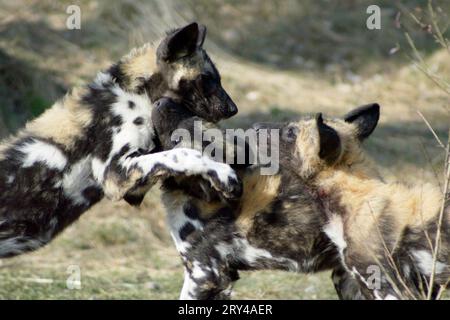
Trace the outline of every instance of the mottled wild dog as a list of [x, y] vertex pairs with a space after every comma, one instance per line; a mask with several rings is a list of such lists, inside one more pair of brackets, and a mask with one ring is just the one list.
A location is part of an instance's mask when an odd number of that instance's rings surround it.
[[201, 176], [225, 197], [240, 196], [240, 185], [231, 167], [201, 156], [200, 152], [188, 149], [160, 152], [155, 139], [151, 116], [152, 102], [165, 95], [182, 102], [193, 112], [213, 121], [236, 114], [237, 109], [220, 84], [220, 76], [202, 46], [206, 32], [205, 27], [194, 23], [168, 33], [156, 49], [149, 45], [134, 50], [106, 71], [100, 73], [91, 84], [73, 91], [38, 118], [31, 122], [15, 136], [0, 145], [0, 257], [9, 257], [43, 246], [104, 196], [116, 200], [124, 198], [132, 204], [139, 204], [145, 193], [158, 179], [179, 174]]
[[[336, 290], [341, 298], [354, 299], [380, 299], [404, 297], [406, 289], [399, 284], [405, 283], [409, 290], [417, 293], [430, 277], [432, 256], [427, 235], [434, 244], [437, 216], [442, 195], [435, 186], [412, 187], [384, 182], [377, 170], [365, 156], [360, 144], [374, 131], [379, 119], [379, 105], [371, 104], [354, 110], [341, 119], [324, 119], [320, 113], [314, 118], [283, 124], [256, 124], [256, 129], [279, 128], [280, 172], [272, 176], [261, 176], [255, 166], [239, 171], [244, 185], [243, 197], [237, 202], [206, 201], [187, 192], [182, 179], [178, 177], [165, 184], [164, 200], [168, 211], [168, 218], [172, 234], [185, 265], [185, 281], [181, 295], [182, 299], [207, 299], [228, 298], [233, 281], [238, 280], [238, 270], [277, 269], [301, 272], [314, 272], [332, 268]], [[436, 284], [444, 284], [449, 275], [449, 210], [447, 209], [441, 248], [438, 255]], [[171, 129], [188, 125], [193, 122], [181, 117], [178, 125], [168, 122], [155, 121], [155, 128], [164, 148], [171, 149], [178, 144], [170, 140]], [[165, 99], [153, 112], [153, 118], [163, 119], [173, 108], [181, 111], [183, 107]], [[373, 280], [374, 268], [378, 268], [379, 282]]]

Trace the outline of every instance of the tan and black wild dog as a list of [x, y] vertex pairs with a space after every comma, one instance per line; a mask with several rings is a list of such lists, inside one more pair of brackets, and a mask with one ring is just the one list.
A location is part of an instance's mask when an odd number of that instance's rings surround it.
[[0, 257], [8, 257], [39, 248], [47, 243], [82, 214], [105, 196], [115, 200], [124, 199], [133, 204], [139, 203], [148, 189], [160, 178], [181, 174], [200, 176], [226, 197], [240, 196], [240, 184], [231, 168], [224, 164], [214, 162], [194, 150], [184, 149], [161, 152], [155, 140], [151, 115], [152, 103], [164, 95], [182, 103], [191, 111], [213, 122], [234, 115], [238, 110], [222, 87], [219, 74], [202, 46], [206, 35], [206, 28], [194, 22], [182, 28], [169, 32], [157, 47], [146, 45], [133, 51], [104, 72], [100, 72], [91, 84], [74, 90], [39, 117], [29, 123], [16, 135], [0, 144]]
[[[181, 299], [219, 299], [228, 297], [234, 281], [238, 279], [238, 270], [277, 269], [301, 272], [315, 272], [328, 269], [333, 269], [333, 278], [339, 297], [347, 299], [382, 299], [418, 297], [422, 289], [427, 288], [432, 270], [433, 252], [430, 246], [435, 240], [437, 219], [443, 197], [439, 189], [432, 185], [409, 187], [401, 184], [385, 183], [364, 152], [360, 144], [374, 131], [379, 119], [379, 104], [372, 104], [355, 109], [342, 119], [323, 119], [321, 114], [292, 123], [254, 125], [257, 130], [278, 128], [280, 169], [277, 174], [269, 176], [260, 175], [257, 165], [238, 170], [244, 186], [243, 197], [238, 201], [225, 202], [218, 200], [204, 201], [202, 197], [192, 193], [182, 177], [170, 179], [164, 183], [164, 196], [171, 232], [185, 265], [185, 280], [181, 295]], [[163, 147], [168, 150], [183, 144], [171, 139], [172, 132], [181, 127], [189, 128], [198, 117], [189, 114], [182, 106], [164, 98], [153, 112], [156, 132]], [[447, 207], [442, 227], [443, 234], [440, 249], [437, 256], [435, 286], [444, 285], [449, 278], [450, 228], [450, 211]]]

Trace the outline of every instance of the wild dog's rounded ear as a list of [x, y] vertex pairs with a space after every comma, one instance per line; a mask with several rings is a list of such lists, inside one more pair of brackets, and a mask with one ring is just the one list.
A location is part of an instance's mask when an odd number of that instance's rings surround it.
[[170, 34], [162, 41], [157, 50], [157, 57], [162, 60], [166, 62], [172, 62], [184, 57], [191, 55], [197, 48], [199, 36], [199, 25], [195, 22], [190, 24], [177, 30]]
[[349, 123], [352, 123], [356, 125], [358, 131], [357, 134], [358, 139], [361, 141], [369, 137], [376, 127], [379, 119], [380, 113], [380, 106], [376, 102], [371, 104], [363, 105], [351, 111], [344, 116], [344, 120]]
[[319, 135], [319, 140], [320, 146], [319, 157], [325, 161], [326, 163], [330, 165], [337, 161], [341, 153], [341, 142], [338, 133], [332, 128], [324, 123], [322, 113], [317, 113], [315, 117]]
[[207, 33], [207, 29], [205, 25], [201, 24], [199, 24], [198, 27], [198, 35], [197, 44], [197, 48], [201, 48], [202, 47], [205, 40], [206, 35]]

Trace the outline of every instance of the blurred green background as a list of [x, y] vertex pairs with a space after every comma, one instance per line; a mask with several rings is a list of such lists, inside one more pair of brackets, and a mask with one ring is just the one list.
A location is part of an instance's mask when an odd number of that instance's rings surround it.
[[[341, 115], [355, 106], [377, 101], [382, 105], [382, 116], [379, 127], [366, 148], [389, 179], [399, 179], [406, 182], [437, 181], [442, 167], [443, 157], [432, 135], [416, 112], [421, 111], [444, 141], [450, 122], [450, 103], [449, 94], [450, 50], [437, 40], [437, 29], [448, 39], [450, 1], [431, 1], [433, 12], [429, 10], [428, 1], [316, 0], [258, 0], [238, 1], [234, 0], [68, 1], [50, 1], [0, 0], [0, 138], [19, 129], [27, 120], [37, 116], [70, 88], [90, 81], [98, 71], [107, 67], [136, 46], [157, 40], [167, 30], [195, 20], [208, 25], [206, 46], [223, 76], [224, 85], [240, 108], [239, 114], [223, 124], [227, 126], [246, 126], [255, 121], [292, 119], [308, 113], [320, 111], [333, 116]], [[2, 261], [0, 268], [0, 298], [14, 299], [121, 298], [156, 299], [177, 298], [182, 282], [182, 265], [167, 233], [157, 187], [148, 194], [142, 209], [138, 210], [121, 203], [103, 202], [94, 208], [45, 249], [20, 257]], [[236, 288], [235, 298], [337, 299], [328, 274], [310, 275], [266, 271], [243, 274]], [[66, 9], [72, 3], [81, 7], [81, 30], [67, 30], [66, 25]], [[71, 265], [81, 266], [82, 290], [66, 289], [67, 268]], [[373, 3], [381, 7], [381, 30], [367, 30], [367, 7]], [[405, 33], [410, 35], [419, 52], [414, 52], [408, 43]]]

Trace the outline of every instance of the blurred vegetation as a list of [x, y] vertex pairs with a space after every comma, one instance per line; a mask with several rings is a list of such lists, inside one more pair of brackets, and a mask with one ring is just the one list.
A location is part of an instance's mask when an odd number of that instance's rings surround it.
[[[390, 180], [400, 178], [407, 182], [436, 181], [435, 172], [440, 170], [443, 160], [433, 136], [415, 111], [420, 110], [431, 123], [440, 137], [445, 140], [450, 120], [450, 103], [447, 94], [437, 87], [429, 75], [438, 75], [448, 82], [450, 71], [450, 52], [441, 46], [436, 39], [426, 0], [393, 1], [389, 0], [260, 0], [109, 0], [14, 0], [0, 0], [0, 137], [17, 130], [29, 119], [38, 115], [72, 87], [91, 81], [99, 70], [106, 68], [135, 46], [156, 40], [167, 30], [194, 20], [204, 23], [208, 28], [207, 47], [222, 74], [224, 85], [239, 107], [239, 114], [226, 122], [226, 126], [247, 126], [256, 121], [287, 121], [318, 110], [332, 116], [343, 114], [355, 106], [376, 101], [382, 105], [382, 116], [379, 127], [367, 144], [367, 150]], [[121, 203], [102, 202], [45, 249], [20, 257], [3, 261], [0, 265], [0, 298], [104, 298], [177, 298], [182, 282], [182, 266], [165, 227], [159, 191], [156, 186], [148, 195], [142, 208], [138, 210]], [[275, 298], [336, 299], [328, 273], [307, 276], [268, 271], [244, 274], [238, 283], [235, 297], [264, 299]], [[450, 0], [432, 0], [443, 37], [449, 38]], [[71, 263], [82, 267], [82, 291], [65, 289], [66, 269]], [[82, 11], [82, 30], [68, 30], [65, 25], [67, 5], [78, 4]], [[367, 7], [375, 3], [381, 7], [381, 30], [366, 29]], [[405, 36], [407, 31], [418, 51], [412, 50]], [[428, 76], [419, 70], [425, 64]], [[417, 52], [423, 61], [416, 65]]]
[[[417, 45], [429, 53], [438, 48], [434, 40], [409, 17], [402, 17], [400, 13], [414, 12], [426, 26], [431, 23], [424, 9], [424, 0], [400, 1], [385, 0], [381, 1], [362, 0], [340, 1], [325, 0], [305, 1], [288, 0], [284, 1], [231, 1], [211, 0], [202, 5], [193, 6], [196, 15], [204, 17], [217, 43], [232, 53], [257, 62], [266, 63], [276, 68], [295, 70], [309, 69], [315, 72], [322, 70], [333, 70], [358, 72], [383, 70], [386, 66], [386, 58], [396, 63], [405, 63], [404, 58], [397, 56], [391, 57], [389, 53], [393, 47], [405, 47], [407, 42], [403, 35], [406, 30], [411, 33]], [[374, 32], [366, 29], [367, 8], [374, 3], [381, 8], [382, 29]], [[448, 13], [450, 6], [449, 1], [438, 1], [437, 5], [443, 13]], [[441, 14], [437, 23], [448, 22], [448, 14]]]
[[[96, 1], [65, 1], [3, 1], [0, 5], [0, 97], [2, 122], [10, 131], [22, 125], [26, 119], [37, 115], [72, 86], [93, 77], [97, 61], [116, 60], [133, 46], [158, 39], [165, 30], [181, 25], [187, 21], [197, 20], [208, 25], [208, 47], [214, 51], [245, 59], [250, 63], [261, 63], [278, 70], [319, 74], [331, 81], [346, 79], [357, 81], [360, 77], [397, 70], [400, 65], [409, 62], [405, 55], [391, 53], [407, 46], [404, 31], [410, 33], [418, 48], [428, 55], [439, 47], [426, 29], [431, 23], [426, 12], [426, 0], [399, 1], [383, 0], [379, 1], [363, 0], [338, 1], [326, 0], [296, 0], [266, 1], [206, 0]], [[65, 10], [69, 4], [78, 4], [82, 9], [82, 30], [67, 30], [64, 24]], [[374, 3], [381, 7], [382, 30], [371, 31], [366, 28], [367, 7]], [[450, 1], [433, 1], [438, 11], [439, 23], [447, 23], [444, 27], [445, 35], [449, 33], [448, 28]], [[410, 11], [422, 22], [421, 27], [410, 16]]]

